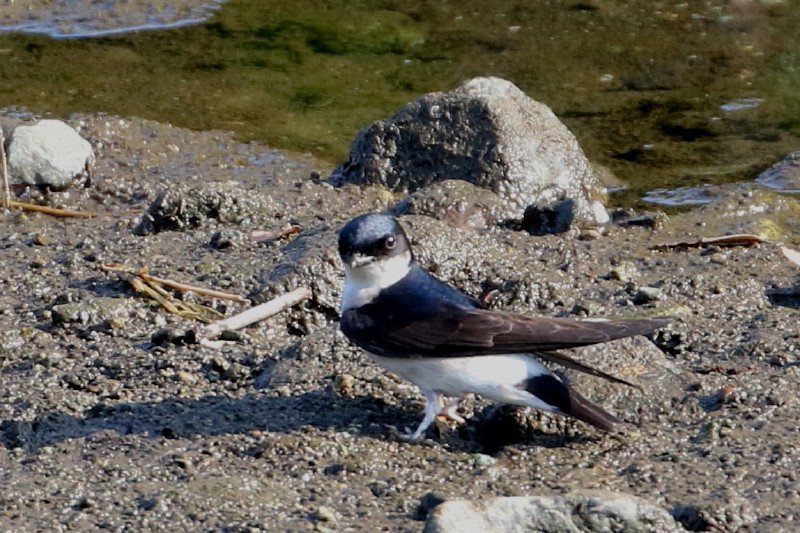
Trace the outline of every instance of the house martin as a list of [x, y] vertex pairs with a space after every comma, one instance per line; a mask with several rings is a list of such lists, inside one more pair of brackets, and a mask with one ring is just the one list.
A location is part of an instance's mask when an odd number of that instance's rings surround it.
[[[366, 351], [375, 362], [419, 387], [426, 399], [424, 418], [410, 438], [419, 440], [438, 415], [464, 422], [455, 412], [460, 399], [471, 393], [499, 402], [527, 406], [574, 417], [608, 432], [620, 420], [583, 396], [548, 370], [539, 359], [547, 360], [596, 376], [627, 385], [635, 385], [579, 362], [558, 350], [584, 346], [651, 332], [671, 322], [669, 318], [647, 318], [604, 320], [577, 320], [558, 318], [533, 317], [515, 313], [483, 309], [478, 301], [434, 277], [415, 260], [406, 233], [394, 217], [383, 214], [366, 214], [350, 220], [339, 233], [338, 248], [346, 272], [341, 307], [340, 329], [354, 343]], [[451, 403], [444, 403], [444, 397], [455, 398]]]

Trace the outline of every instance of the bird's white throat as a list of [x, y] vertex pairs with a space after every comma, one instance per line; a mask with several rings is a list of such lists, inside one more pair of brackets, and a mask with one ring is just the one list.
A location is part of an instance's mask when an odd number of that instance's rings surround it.
[[372, 301], [380, 291], [396, 283], [406, 276], [410, 270], [411, 258], [410, 251], [394, 256], [377, 259], [369, 263], [355, 267], [345, 264], [345, 283], [342, 297], [341, 312], [364, 305]]

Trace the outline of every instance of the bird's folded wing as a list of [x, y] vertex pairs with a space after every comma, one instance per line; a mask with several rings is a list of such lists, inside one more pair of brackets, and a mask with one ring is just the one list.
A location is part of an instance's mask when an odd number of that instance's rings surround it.
[[661, 317], [611, 320], [580, 320], [534, 317], [506, 312], [466, 308], [445, 302], [434, 312], [401, 321], [384, 316], [379, 318], [356, 309], [344, 313], [341, 324], [342, 330], [364, 348], [378, 354], [396, 357], [446, 357], [517, 353], [536, 353], [542, 357], [571, 368], [616, 381], [628, 383], [590, 367], [554, 350], [572, 348], [605, 342], [619, 338], [648, 333], [671, 322], [671, 317]]

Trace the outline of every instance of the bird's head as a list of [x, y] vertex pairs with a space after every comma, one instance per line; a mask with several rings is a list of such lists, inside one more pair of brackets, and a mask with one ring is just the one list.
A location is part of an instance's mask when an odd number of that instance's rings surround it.
[[339, 254], [345, 267], [346, 276], [359, 278], [366, 282], [371, 282], [385, 287], [389, 281], [396, 281], [402, 278], [409, 270], [413, 257], [408, 239], [403, 229], [394, 217], [382, 214], [365, 214], [351, 220], [340, 231], [338, 243]]

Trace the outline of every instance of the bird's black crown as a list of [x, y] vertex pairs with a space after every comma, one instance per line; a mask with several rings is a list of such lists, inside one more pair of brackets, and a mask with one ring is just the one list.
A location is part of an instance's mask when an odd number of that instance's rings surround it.
[[407, 237], [403, 229], [394, 217], [384, 214], [372, 213], [359, 216], [348, 222], [340, 231], [338, 245], [340, 255], [343, 261], [347, 262], [349, 258], [357, 254], [364, 256], [377, 258], [398, 255], [410, 250]]

